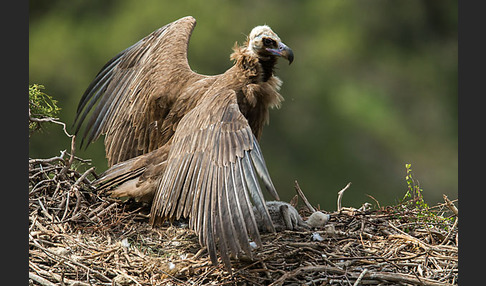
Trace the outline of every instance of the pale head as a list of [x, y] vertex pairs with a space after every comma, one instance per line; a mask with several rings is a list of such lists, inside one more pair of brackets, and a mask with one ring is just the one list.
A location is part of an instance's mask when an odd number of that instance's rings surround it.
[[323, 226], [329, 221], [330, 217], [328, 214], [325, 214], [319, 211], [316, 211], [308, 218], [306, 222], [309, 226], [314, 227], [321, 227]]
[[276, 33], [272, 31], [270, 27], [266, 25], [261, 25], [253, 28], [248, 38], [248, 49], [258, 57], [263, 60], [269, 59], [273, 57], [282, 57], [288, 60], [289, 64], [294, 60], [293, 51], [287, 46], [283, 43]]

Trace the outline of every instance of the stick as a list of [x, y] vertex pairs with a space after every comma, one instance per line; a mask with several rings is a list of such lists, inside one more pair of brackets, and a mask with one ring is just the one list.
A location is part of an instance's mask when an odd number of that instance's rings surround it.
[[91, 217], [88, 217], [92, 220], [96, 222], [100, 222], [101, 221], [101, 217], [106, 213], [113, 208], [118, 205], [118, 202], [113, 202], [113, 203], [98, 213]]
[[450, 236], [456, 227], [458, 223], [458, 217], [456, 217], [453, 225], [449, 231], [446, 236], [443, 240], [440, 245], [445, 245], [448, 241]]
[[76, 269], [77, 268], [73, 265], [78, 266], [88, 271], [88, 273], [91, 272], [100, 279], [105, 280], [105, 282], [111, 282], [113, 281], [98, 271], [95, 270], [66, 256], [62, 255], [50, 250], [45, 248], [38, 243], [36, 239], [34, 239], [29, 233], [29, 240], [32, 241], [35, 246], [45, 252], [51, 254], [51, 255], [56, 257], [55, 260], [60, 260], [64, 263], [70, 266], [74, 269]]
[[451, 211], [455, 213], [454, 214], [458, 217], [458, 210], [456, 206], [448, 199], [447, 195], [443, 194], [443, 197], [446, 204]]
[[309, 202], [302, 191], [296, 179], [295, 182], [295, 189], [297, 193], [302, 199], [304, 203], [309, 210], [309, 211], [313, 213], [317, 211], [313, 208], [313, 207]]
[[354, 286], [358, 286], [361, 281], [366, 273], [368, 272], [368, 271], [367, 267], [366, 269], [364, 269], [362, 273], [359, 276], [353, 285]]
[[342, 190], [338, 192], [337, 205], [337, 211], [340, 212], [342, 208], [341, 204], [343, 193], [344, 195], [344, 191], [345, 191], [350, 187], [351, 183], [350, 181]]
[[[69, 284], [67, 285], [87, 286], [91, 286], [93, 285], [87, 283], [66, 278], [60, 275], [53, 272], [48, 271], [41, 269], [37, 266], [29, 261], [29, 266], [31, 267], [39, 274], [52, 277], [52, 278], [61, 283], [60, 284], [60, 285], [64, 285]], [[44, 285], [59, 285], [59, 284], [55, 284], [49, 281], [47, 281], [53, 284], [44, 284], [37, 280], [36, 281], [34, 277], [31, 277], [31, 271], [29, 274], [29, 278]], [[44, 279], [42, 277], [32, 273], [34, 276], [38, 276], [39, 278]]]
[[85, 181], [88, 175], [90, 174], [94, 174], [95, 167], [91, 167], [91, 168], [84, 172], [77, 180], [71, 188], [71, 190], [74, 190], [75, 187], [78, 188], [79, 184], [84, 181]]
[[56, 284], [51, 282], [48, 280], [31, 272], [29, 272], [29, 279], [31, 279], [36, 282], [42, 285], [47, 286], [56, 286]]
[[318, 265], [314, 266], [303, 266], [296, 269], [290, 272], [287, 272], [274, 282], [269, 285], [274, 286], [281, 285], [288, 279], [296, 276], [304, 272], [326, 272], [341, 275], [346, 275], [353, 279], [359, 279], [359, 276], [363, 275], [362, 279], [365, 278], [382, 281], [399, 282], [409, 283], [415, 285], [438, 286], [451, 286], [451, 284], [443, 282], [439, 282], [431, 279], [425, 278], [421, 278], [419, 279], [414, 275], [398, 273], [378, 272], [368, 272], [363, 274], [364, 271], [359, 275], [347, 271], [339, 268], [323, 265]]
[[60, 156], [58, 156], [46, 159], [29, 159], [29, 164], [34, 164], [43, 163], [47, 164], [49, 163], [53, 163], [57, 161], [60, 162], [65, 162], [64, 155], [65, 157], [66, 150], [64, 150], [59, 153], [61, 153]]
[[[73, 137], [74, 135], [69, 134], [66, 129], [66, 124], [60, 121], [57, 121], [60, 119], [56, 118], [46, 117], [42, 118], [38, 118], [32, 117], [29, 114], [29, 121], [36, 122], [40, 122], [38, 123], [45, 122], [49, 122], [57, 124], [62, 126], [63, 128], [64, 133], [69, 137]], [[30, 113], [30, 110], [29, 111]]]
[[72, 135], [71, 146], [71, 154], [69, 159], [66, 163], [65, 161], [65, 165], [58, 175], [59, 176], [64, 176], [69, 168], [70, 168], [74, 160], [75, 146], [75, 140], [76, 136], [74, 135]]

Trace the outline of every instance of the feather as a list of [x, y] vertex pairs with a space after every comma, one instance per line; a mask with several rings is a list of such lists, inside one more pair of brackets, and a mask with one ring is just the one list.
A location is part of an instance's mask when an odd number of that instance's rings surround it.
[[[271, 37], [280, 42], [278, 36], [267, 26], [255, 27], [243, 47], [236, 46], [231, 57], [236, 63], [223, 74], [212, 76], [201, 75], [191, 70], [187, 60], [187, 51], [189, 40], [195, 25], [195, 19], [189, 16], [180, 19], [161, 27], [118, 54], [105, 64], [83, 94], [77, 108], [74, 127], [76, 135], [81, 129], [81, 125], [86, 121], [81, 146], [85, 142], [87, 146], [101, 135], [105, 135], [105, 149], [109, 167], [95, 183], [102, 188], [114, 188], [113, 195], [145, 196], [153, 198], [150, 219], [152, 226], [169, 219], [189, 218], [189, 227], [195, 231], [201, 245], [207, 247], [212, 264], [218, 264], [218, 254], [226, 269], [231, 272], [231, 257], [238, 258], [243, 253], [251, 258], [250, 238], [258, 245], [262, 245], [258, 228], [275, 231], [260, 186], [259, 177], [269, 194], [279, 199], [268, 171], [258, 141], [264, 124], [268, 119], [268, 109], [278, 105], [283, 99], [278, 92], [281, 82], [273, 73], [276, 55], [266, 54], [266, 49], [254, 50], [258, 43], [251, 43], [255, 34]], [[291, 61], [294, 55], [289, 48], [283, 54]], [[257, 224], [256, 215], [262, 218], [263, 227]]]
[[249, 195], [244, 176], [242, 168], [242, 159], [238, 157], [235, 167], [235, 180], [237, 187], [235, 188], [244, 190], [236, 193], [240, 201], [241, 207], [243, 214], [244, 219], [245, 217], [245, 224], [249, 233], [251, 238], [256, 242], [258, 246], [262, 245], [259, 234], [258, 229], [253, 211], [252, 205], [250, 201]]
[[[104, 93], [109, 82], [110, 73], [106, 73], [99, 81], [93, 82], [97, 84], [93, 86], [91, 92], [89, 88], [81, 100], [78, 108], [76, 116], [74, 120], [74, 124], [77, 122], [83, 122], [87, 115], [98, 101], [101, 96]], [[79, 123], [75, 129], [74, 133], [78, 133], [81, 126]], [[87, 108], [83, 110], [83, 109], [88, 103]], [[83, 112], [80, 118], [79, 115]]]
[[[247, 255], [251, 257], [251, 252], [250, 247], [248, 242], [249, 240], [248, 233], [244, 216], [242, 209], [237, 193], [241, 193], [242, 189], [241, 186], [236, 184], [235, 171], [235, 165], [233, 162], [229, 168], [225, 168], [226, 174], [225, 173], [226, 181], [225, 185], [227, 194], [227, 200], [226, 204], [230, 210], [229, 221], [235, 226], [237, 240], [235, 240], [238, 244], [238, 249], [242, 249]], [[238, 251], [235, 251], [234, 254], [238, 256]]]
[[[85, 112], [79, 122], [83, 121], [88, 111], [92, 108], [93, 104], [97, 101], [104, 91], [104, 89], [111, 78], [113, 69], [120, 61], [121, 57], [126, 50], [116, 56], [111, 60], [103, 67], [95, 78], [88, 87], [82, 96], [78, 105], [77, 109], [77, 113], [74, 122], [77, 122], [78, 116], [82, 111], [88, 102], [91, 104], [86, 108]], [[77, 131], [81, 125], [80, 125], [78, 125]]]
[[246, 151], [245, 154], [243, 164], [242, 163], [244, 176], [246, 179], [246, 181], [252, 200], [263, 219], [266, 228], [270, 233], [275, 231], [267, 209], [265, 203], [265, 201], [257, 180], [255, 176], [255, 172], [249, 158], [248, 151]]
[[198, 181], [201, 168], [201, 153], [197, 153], [193, 155], [193, 157], [188, 172], [189, 175], [184, 184], [184, 187], [182, 191], [181, 200], [181, 204], [178, 211], [176, 215], [176, 219], [179, 219], [182, 214], [185, 217], [187, 217], [191, 210], [193, 200], [196, 195], [189, 194], [195, 190], [196, 190], [197, 181]]
[[272, 182], [264, 161], [263, 156], [258, 145], [259, 144], [254, 143], [253, 147], [254, 147], [252, 151], [249, 152], [251, 158], [257, 172], [260, 177], [263, 181], [266, 188], [270, 193], [276, 200], [280, 200], [277, 192]]
[[213, 170], [214, 164], [207, 164], [207, 172], [203, 182], [202, 189], [201, 198], [199, 202], [199, 207], [197, 208], [198, 212], [197, 216], [193, 216], [192, 219], [197, 219], [198, 221], [196, 231], [200, 236], [203, 241], [206, 241], [206, 244], [200, 244], [205, 245], [209, 247], [207, 243], [207, 239], [208, 235], [207, 232], [211, 230], [212, 228], [208, 222], [210, 216], [212, 212], [212, 208], [210, 208], [211, 192], [212, 183], [213, 175]]
[[[203, 227], [203, 237], [206, 237], [207, 241], [209, 255], [211, 260], [214, 265], [218, 264], [217, 260], [216, 247], [216, 239], [218, 239], [217, 234], [221, 233], [219, 230], [220, 226], [217, 222], [216, 218], [217, 214], [216, 206], [218, 199], [217, 192], [213, 191], [217, 188], [217, 168], [213, 168], [209, 180], [208, 178], [209, 187], [206, 192], [206, 196], [204, 202], [206, 211], [203, 214], [205, 218]], [[221, 249], [222, 256], [228, 255], [226, 249]], [[207, 234], [205, 236], [204, 233], [206, 230]]]
[[235, 239], [236, 229], [232, 219], [231, 208], [234, 206], [228, 202], [229, 192], [230, 192], [227, 177], [227, 167], [218, 167], [218, 174], [217, 187], [215, 191], [218, 197], [218, 209], [217, 214], [219, 217], [220, 224], [222, 229], [222, 238], [223, 242], [227, 244], [229, 252], [235, 255], [237, 255], [240, 248], [237, 243], [237, 239]]
[[208, 156], [203, 157], [201, 153], [201, 165], [198, 171], [198, 176], [196, 184], [195, 189], [193, 189], [193, 200], [191, 212], [189, 215], [190, 218], [189, 223], [189, 227], [199, 233], [201, 232], [201, 224], [202, 216], [201, 212], [204, 210], [203, 203], [205, 197], [206, 185], [207, 180], [210, 169], [208, 165]]
[[[134, 154], [147, 153], [161, 146], [160, 144], [149, 145], [158, 136], [155, 132], [149, 133], [144, 145], [130, 143], [126, 145], [133, 150], [122, 149], [121, 145], [115, 142], [125, 140], [128, 136], [133, 141], [137, 136], [132, 137], [127, 135], [134, 133], [136, 129], [132, 129], [130, 124], [126, 125], [122, 122], [137, 122], [138, 125], [149, 126], [151, 122], [164, 121], [164, 111], [149, 114], [148, 110], [152, 105], [151, 100], [162, 100], [162, 106], [169, 108], [177, 96], [173, 91], [178, 89], [171, 88], [174, 78], [186, 78], [185, 83], [190, 83], [207, 77], [196, 73], [191, 70], [187, 61], [187, 46], [195, 24], [195, 19], [191, 17], [184, 17], [157, 30], [118, 54], [107, 63], [103, 67], [86, 90], [78, 105], [75, 124], [75, 134], [78, 133], [89, 112], [97, 105], [93, 111], [85, 127], [81, 145], [93, 142], [102, 134], [106, 134], [105, 141], [110, 141], [111, 143], [105, 145], [110, 167], [122, 160], [130, 159], [130, 155]], [[160, 57], [170, 57], [171, 61], [165, 61], [163, 66], [159, 65]], [[123, 128], [123, 130], [114, 134], [109, 131]], [[198, 97], [189, 97], [189, 100], [198, 100]], [[108, 157], [112, 154], [115, 158]]]

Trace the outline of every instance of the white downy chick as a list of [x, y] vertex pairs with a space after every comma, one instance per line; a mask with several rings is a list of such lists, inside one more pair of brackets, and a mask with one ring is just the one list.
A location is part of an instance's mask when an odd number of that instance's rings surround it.
[[315, 211], [317, 212], [312, 213], [306, 221], [307, 224], [311, 227], [321, 227], [325, 225], [330, 219], [330, 215], [329, 214], [325, 214], [319, 211]]
[[[281, 201], [267, 201], [266, 205], [273, 223], [276, 231], [289, 230], [302, 230], [317, 227], [321, 227], [325, 225], [329, 220], [330, 216], [319, 211], [314, 212], [305, 222], [293, 206], [288, 203]], [[253, 209], [255, 216], [259, 231], [265, 232], [262, 216], [255, 207]]]

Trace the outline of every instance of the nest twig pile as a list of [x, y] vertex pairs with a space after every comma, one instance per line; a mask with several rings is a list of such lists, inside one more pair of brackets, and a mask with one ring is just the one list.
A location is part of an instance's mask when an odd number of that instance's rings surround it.
[[[263, 247], [255, 250], [252, 258], [233, 261], [233, 276], [221, 267], [211, 265], [207, 252], [199, 246], [197, 238], [185, 223], [154, 228], [148, 225], [149, 206], [133, 202], [117, 200], [96, 192], [89, 182], [96, 176], [93, 168], [86, 169], [87, 161], [74, 156], [74, 137], [71, 154], [62, 151], [60, 156], [47, 159], [29, 159], [29, 276], [31, 285], [458, 285], [458, 216], [454, 203], [445, 198], [445, 203], [429, 208], [425, 212], [410, 200], [397, 205], [372, 210], [368, 208], [354, 209], [344, 208], [332, 213], [330, 221], [322, 228], [309, 231], [286, 231], [262, 235]], [[302, 207], [301, 213], [304, 218], [311, 213]]]

